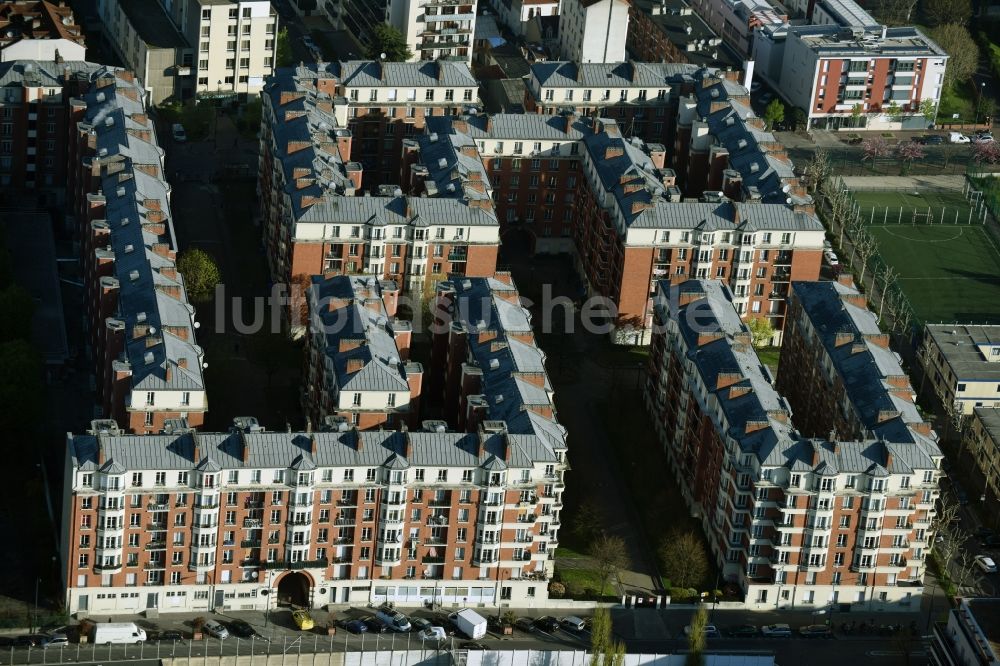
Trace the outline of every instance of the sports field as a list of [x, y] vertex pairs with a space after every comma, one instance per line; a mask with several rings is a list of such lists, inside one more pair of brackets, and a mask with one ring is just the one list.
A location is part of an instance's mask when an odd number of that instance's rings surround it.
[[856, 212], [863, 221], [870, 224], [966, 224], [982, 221], [982, 207], [979, 202], [972, 203], [961, 190], [944, 190], [920, 189], [915, 190], [880, 191], [876, 190], [853, 190], [851, 194], [856, 203]]
[[910, 302], [917, 318], [924, 322], [956, 322], [1000, 323], [1000, 251], [989, 232], [980, 224], [873, 224], [866, 228], [876, 240], [882, 261], [896, 270], [899, 285]]

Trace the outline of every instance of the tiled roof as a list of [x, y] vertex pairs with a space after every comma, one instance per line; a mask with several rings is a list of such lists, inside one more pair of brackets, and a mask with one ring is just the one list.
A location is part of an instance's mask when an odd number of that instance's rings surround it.
[[[566, 431], [557, 421], [552, 400], [553, 388], [544, 369], [544, 355], [534, 343], [529, 312], [521, 306], [514, 285], [499, 279], [507, 274], [499, 274], [494, 278], [474, 278], [455, 276], [441, 287], [450, 286], [455, 292], [455, 318], [469, 334], [467, 338], [471, 357], [482, 372], [481, 388], [487, 404], [488, 419], [506, 422], [508, 432], [535, 435], [552, 448], [565, 448]], [[541, 407], [542, 411], [551, 410], [552, 417], [532, 411], [531, 406]], [[484, 330], [496, 333], [484, 337], [481, 343], [479, 334]], [[516, 341], [515, 336], [525, 338]]]
[[343, 223], [365, 225], [401, 225], [424, 226], [432, 225], [467, 226], [498, 226], [497, 216], [492, 209], [471, 207], [464, 201], [449, 198], [397, 197], [371, 197], [330, 196], [304, 210], [298, 218], [298, 222]]
[[[860, 293], [852, 287], [836, 282], [793, 282], [792, 287], [793, 293], [808, 318], [842, 382], [860, 423], [876, 436], [895, 442], [913, 442], [915, 436], [906, 425], [924, 422], [914, 403], [894, 395], [888, 382], [889, 377], [907, 377], [893, 351], [879, 345], [882, 333], [872, 312], [849, 301], [843, 297], [860, 297]], [[900, 411], [899, 417], [880, 421], [880, 413]], [[846, 334], [852, 335], [852, 342], [837, 344], [838, 338]]]
[[33, 2], [13, 1], [0, 2], [0, 48], [24, 39], [64, 39], [83, 44], [85, 40], [82, 30], [74, 22], [72, 8], [61, 4], [57, 5], [45, 0], [37, 0]]
[[327, 64], [327, 71], [335, 73], [346, 88], [359, 87], [442, 87], [446, 86], [478, 88], [478, 82], [465, 62], [439, 60], [437, 61], [403, 62], [349, 61]]
[[504, 434], [375, 431], [319, 432], [242, 432], [235, 429], [228, 433], [201, 433], [189, 431], [170, 435], [135, 435], [89, 434], [72, 436], [70, 442], [73, 463], [83, 471], [98, 469], [99, 448], [103, 450], [104, 465], [114, 466], [114, 473], [147, 470], [193, 470], [207, 457], [221, 470], [285, 468], [310, 464], [320, 468], [347, 467], [398, 466], [401, 461], [411, 466], [448, 467], [479, 467], [494, 458], [505, 460], [507, 468], [528, 468], [537, 463], [556, 462], [556, 457], [551, 448], [532, 435]]
[[[935, 443], [924, 436], [915, 436], [901, 441], [878, 439], [832, 442], [802, 438], [794, 429], [787, 401], [774, 389], [772, 375], [761, 363], [752, 346], [749, 330], [733, 308], [731, 293], [725, 283], [709, 280], [689, 280], [678, 286], [662, 280], [658, 285], [655, 308], [661, 320], [675, 320], [688, 356], [701, 378], [701, 382], [714, 397], [722, 412], [727, 435], [737, 441], [743, 453], [755, 453], [762, 466], [782, 466], [801, 471], [822, 470], [876, 474], [885, 473], [890, 451], [892, 455], [888, 471], [892, 473], [910, 473], [915, 469], [935, 469], [937, 465], [934, 459], [942, 454]], [[677, 308], [680, 294], [697, 297]], [[738, 376], [726, 380], [722, 389], [718, 388], [720, 374]]]
[[532, 78], [536, 79], [541, 87], [600, 88], [669, 88], [683, 77], [695, 75], [701, 66], [683, 63], [646, 63], [638, 62], [610, 63], [578, 63], [570, 61], [547, 61], [532, 63], [531, 68]]
[[442, 131], [428, 127], [424, 134], [419, 135], [413, 139], [419, 149], [419, 160], [414, 167], [426, 169], [424, 181], [428, 196], [435, 196], [487, 200], [492, 201], [489, 176], [481, 159], [476, 142], [466, 133], [457, 131], [453, 123], [437, 123]]
[[[409, 391], [405, 367], [401, 360], [392, 329], [392, 321], [388, 318], [382, 299], [382, 288], [388, 285], [395, 289], [395, 283], [383, 283], [373, 276], [354, 275], [325, 278], [318, 276], [312, 277], [313, 287], [310, 296], [314, 320], [312, 324], [314, 330], [324, 332], [325, 352], [334, 369], [338, 389], [344, 391]], [[341, 352], [341, 340], [364, 341]], [[358, 362], [362, 363], [360, 368], [351, 367]]]
[[[87, 160], [97, 167], [105, 201], [104, 222], [110, 234], [109, 249], [114, 258], [113, 271], [118, 283], [118, 310], [116, 317], [124, 326], [126, 344], [122, 368], [131, 371], [132, 390], [203, 390], [202, 362], [203, 350], [195, 343], [194, 308], [188, 303], [183, 279], [168, 254], [177, 248], [169, 206], [169, 187], [160, 168], [163, 151], [155, 142], [155, 129], [141, 101], [145, 94], [139, 83], [117, 76], [113, 69], [91, 72], [93, 84], [80, 98], [87, 105], [79, 129], [95, 134], [97, 154]], [[156, 200], [159, 210], [146, 208], [146, 200]], [[148, 141], [131, 130], [142, 129], [151, 137]], [[110, 85], [99, 85], [98, 80], [107, 81], [111, 76], [114, 82]]]
[[[465, 116], [459, 120], [466, 122], [465, 133], [474, 140], [533, 140], [577, 141], [592, 127], [586, 119], [559, 115], [498, 113], [490, 115]], [[436, 116], [427, 119], [427, 130], [441, 133], [452, 131], [455, 122], [453, 118]]]

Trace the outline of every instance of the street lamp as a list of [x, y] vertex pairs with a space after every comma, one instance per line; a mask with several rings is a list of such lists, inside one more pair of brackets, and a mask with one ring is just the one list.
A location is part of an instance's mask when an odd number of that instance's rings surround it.
[[980, 111], [981, 113], [982, 102], [984, 91], [985, 86], [985, 82], [981, 82], [978, 91], [978, 97], [976, 107], [976, 116], [975, 125], [978, 126]]

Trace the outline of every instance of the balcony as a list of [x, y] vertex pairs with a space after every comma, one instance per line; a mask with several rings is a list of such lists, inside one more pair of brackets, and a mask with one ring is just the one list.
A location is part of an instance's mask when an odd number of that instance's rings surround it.
[[444, 564], [444, 556], [434, 556], [426, 555], [421, 558], [421, 564]]
[[261, 566], [261, 561], [257, 558], [246, 558], [240, 562], [240, 567], [251, 567], [255, 568]]
[[288, 561], [267, 561], [262, 563], [263, 569], [285, 569], [294, 570], [312, 568], [325, 568], [330, 565], [327, 558], [316, 560], [302, 560], [294, 562]]
[[405, 496], [398, 496], [396, 497], [389, 497], [384, 501], [385, 505], [390, 506], [402, 506], [406, 504], [406, 500]]
[[151, 502], [147, 504], [147, 509], [150, 511], [165, 511], [169, 509], [169, 503], [157, 503]]
[[263, 508], [264, 502], [262, 501], [252, 501], [248, 500], [244, 502], [244, 509], [259, 509]]
[[337, 501], [337, 505], [340, 506], [357, 507], [357, 498], [343, 498], [338, 500]]
[[523, 514], [518, 516], [516, 522], [521, 523], [532, 523], [536, 522], [537, 518], [536, 514]]
[[194, 509], [209, 510], [218, 509], [220, 505], [218, 500], [213, 501], [199, 502], [194, 504]]
[[468, 256], [467, 252], [463, 251], [457, 251], [453, 250], [448, 253], [447, 258], [449, 262], [464, 262], [468, 260]]
[[352, 527], [356, 525], [355, 519], [351, 518], [341, 518], [335, 520], [333, 524], [336, 526], [347, 526]]
[[249, 529], [259, 529], [263, 527], [263, 519], [258, 519], [246, 518], [243, 522], [243, 527]]
[[155, 561], [153, 562], [149, 562], [143, 565], [143, 569], [148, 571], [153, 570], [161, 570], [166, 568], [166, 561]]
[[94, 564], [94, 572], [107, 573], [115, 573], [121, 571], [123, 564], [120, 562], [116, 563], [110, 564]]
[[151, 523], [146, 526], [147, 531], [166, 531], [167, 527], [166, 523]]
[[241, 547], [246, 548], [255, 548], [261, 546], [261, 539], [247, 539], [241, 541]]
[[145, 547], [146, 550], [165, 550], [167, 546], [167, 540], [155, 540], [146, 544]]
[[428, 501], [428, 506], [433, 507], [439, 507], [450, 508], [451, 504], [451, 499], [432, 499]]

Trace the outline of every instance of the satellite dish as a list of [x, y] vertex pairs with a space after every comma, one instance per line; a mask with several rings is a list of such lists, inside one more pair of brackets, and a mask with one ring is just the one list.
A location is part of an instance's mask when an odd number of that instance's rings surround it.
[[203, 362], [202, 366], [204, 370], [208, 368], [208, 366], [207, 362]]
[[383, 53], [380, 53], [380, 57], [383, 61], [387, 58], [387, 54], [385, 52], [381, 52]]
[[195, 321], [193, 325], [195, 329], [199, 329], [200, 327], [200, 322]]
[[258, 578], [258, 572], [254, 571], [252, 572], [251, 573], [251, 577], [254, 581], [255, 580]]

